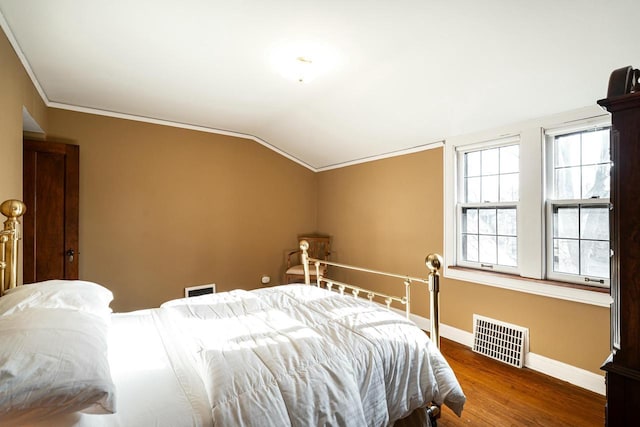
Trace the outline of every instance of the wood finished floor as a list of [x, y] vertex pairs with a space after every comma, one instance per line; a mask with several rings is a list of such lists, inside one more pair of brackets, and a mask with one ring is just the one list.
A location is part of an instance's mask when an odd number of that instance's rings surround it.
[[461, 418], [457, 417], [452, 411], [444, 407], [442, 416], [438, 421], [438, 427], [477, 426], [573, 426], [577, 427], [604, 426], [604, 417], [605, 397], [526, 368], [518, 369], [478, 354], [467, 347], [449, 340], [442, 339], [441, 349], [457, 377], [467, 397], [467, 401]]

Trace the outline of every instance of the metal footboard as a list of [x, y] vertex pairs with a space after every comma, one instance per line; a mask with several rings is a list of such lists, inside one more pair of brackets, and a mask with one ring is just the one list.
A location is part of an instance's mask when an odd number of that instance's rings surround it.
[[[309, 243], [302, 239], [300, 246], [302, 253], [302, 264], [304, 268], [305, 282], [307, 286], [311, 284], [310, 264], [315, 267], [316, 286], [321, 287], [325, 285], [330, 290], [335, 286], [342, 295], [347, 290], [355, 297], [362, 296], [372, 301], [376, 298], [383, 300], [389, 309], [393, 301], [404, 305], [406, 318], [410, 318], [411, 310], [410, 292], [412, 283], [420, 283], [428, 285], [430, 296], [430, 338], [439, 350], [440, 349], [439, 296], [439, 270], [443, 263], [441, 255], [431, 254], [426, 257], [425, 263], [430, 272], [427, 279], [420, 278], [397, 274], [318, 259], [309, 257], [308, 253]], [[400, 279], [404, 282], [405, 296], [395, 296], [363, 288], [324, 277], [321, 273], [321, 265], [330, 266], [377, 275]]]

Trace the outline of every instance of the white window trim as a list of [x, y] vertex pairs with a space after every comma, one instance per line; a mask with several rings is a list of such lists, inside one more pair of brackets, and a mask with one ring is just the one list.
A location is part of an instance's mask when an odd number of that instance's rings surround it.
[[[544, 270], [544, 246], [546, 229], [544, 192], [545, 176], [544, 131], [551, 129], [567, 129], [571, 126], [582, 127], [591, 123], [602, 123], [610, 117], [596, 105], [585, 108], [479, 133], [450, 138], [445, 141], [444, 166], [444, 250], [445, 260], [444, 277], [531, 294], [605, 307], [609, 307], [612, 301], [608, 293], [554, 285], [540, 280], [533, 281], [523, 277], [493, 274], [478, 270], [450, 268], [457, 265], [457, 221], [456, 208], [459, 188], [456, 188], [458, 169], [457, 152], [477, 147], [479, 141], [495, 141], [519, 136], [521, 144], [520, 153], [521, 192], [524, 188], [534, 189], [540, 197], [520, 201], [519, 210], [528, 212], [526, 223], [518, 218], [518, 235], [523, 236], [526, 232], [539, 234], [535, 244], [522, 245], [518, 252], [519, 264], [522, 276], [538, 279], [542, 279]], [[531, 261], [523, 265], [522, 260]]]

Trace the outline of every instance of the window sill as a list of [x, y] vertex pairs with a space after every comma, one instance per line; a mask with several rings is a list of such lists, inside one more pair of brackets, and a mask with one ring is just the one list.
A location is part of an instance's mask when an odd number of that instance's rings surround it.
[[605, 307], [610, 307], [612, 300], [610, 296], [608, 288], [599, 288], [553, 281], [524, 278], [502, 273], [480, 271], [469, 268], [454, 266], [447, 266], [444, 272], [444, 277], [459, 280], [521, 292], [542, 296], [598, 306]]

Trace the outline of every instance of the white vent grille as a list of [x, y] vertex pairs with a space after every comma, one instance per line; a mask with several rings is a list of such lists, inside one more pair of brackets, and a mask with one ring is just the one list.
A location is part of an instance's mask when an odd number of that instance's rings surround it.
[[216, 286], [213, 282], [212, 284], [201, 285], [197, 286], [187, 287], [185, 289], [185, 297], [194, 297], [203, 295], [216, 293]]
[[473, 334], [474, 338], [473, 351], [483, 354], [489, 357], [522, 369], [524, 362], [524, 356], [528, 349], [528, 329], [496, 320], [474, 314], [474, 327]]

